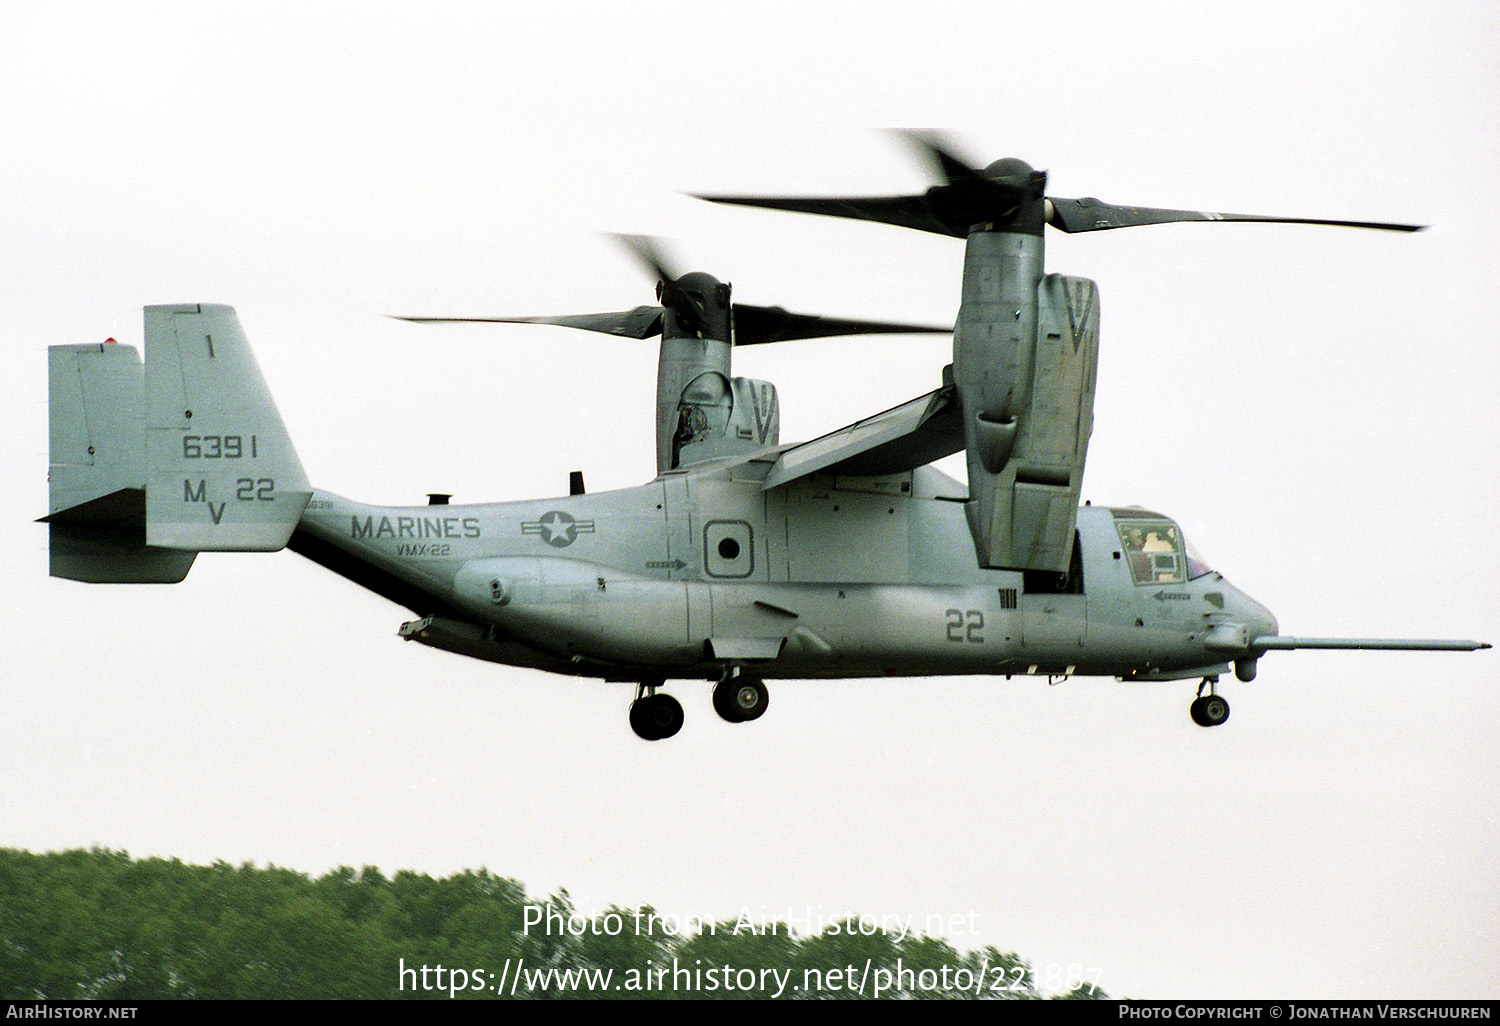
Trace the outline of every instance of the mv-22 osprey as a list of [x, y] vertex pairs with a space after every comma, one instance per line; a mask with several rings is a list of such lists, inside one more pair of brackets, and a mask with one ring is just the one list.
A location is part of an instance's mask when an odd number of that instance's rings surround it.
[[[661, 340], [656, 413], [657, 478], [641, 487], [589, 494], [575, 472], [568, 497], [474, 505], [371, 506], [311, 488], [231, 307], [199, 304], [146, 307], [144, 368], [135, 349], [117, 344], [54, 346], [50, 352], [50, 573], [87, 582], [180, 582], [199, 551], [294, 551], [413, 611], [401, 637], [482, 660], [637, 685], [629, 722], [648, 741], [673, 736], [684, 721], [680, 703], [661, 689], [667, 680], [714, 680], [712, 706], [728, 722], [753, 721], [767, 710], [766, 679], [955, 675], [1108, 675], [1131, 681], [1201, 679], [1189, 713], [1203, 727], [1224, 723], [1230, 708], [1214, 687], [1228, 671], [1249, 682], [1266, 651], [1303, 648], [1480, 649], [1478, 641], [1282, 637], [1269, 611], [1206, 565], [1171, 518], [1140, 508], [1078, 507], [1095, 390], [1100, 301], [1093, 281], [1043, 272], [1044, 226], [1075, 232], [1175, 221], [1253, 220], [1413, 231], [1412, 226], [1165, 210], [1045, 197], [1045, 174], [1011, 158], [976, 170], [935, 140], [916, 138], [944, 180], [921, 196], [833, 199], [704, 196], [718, 201], [875, 220], [966, 239], [962, 300], [940, 388], [813, 441], [781, 445], [775, 387], [730, 374], [733, 346], [853, 332], [930, 330], [907, 325], [838, 321], [731, 303], [729, 286], [703, 273], [674, 274], [648, 242], [633, 245], [656, 276], [658, 304], [618, 313], [538, 318], [413, 318], [419, 320], [525, 320]], [[969, 482], [961, 485], [928, 464], [964, 450]]]

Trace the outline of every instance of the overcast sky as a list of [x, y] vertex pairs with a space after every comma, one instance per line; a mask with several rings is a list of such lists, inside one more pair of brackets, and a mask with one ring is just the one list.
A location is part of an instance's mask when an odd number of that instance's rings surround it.
[[[412, 326], [386, 314], [519, 315], [621, 309], [652, 301], [651, 284], [600, 232], [661, 234], [681, 263], [733, 281], [738, 299], [833, 315], [948, 322], [956, 311], [963, 243], [882, 226], [706, 205], [684, 192], [883, 193], [925, 189], [926, 172], [883, 128], [941, 127], [980, 164], [1015, 155], [1051, 172], [1050, 193], [1156, 206], [1431, 224], [1417, 236], [1285, 226], [1190, 224], [1048, 238], [1048, 268], [1098, 280], [1103, 312], [1098, 398], [1084, 495], [1095, 503], [1142, 504], [1174, 515], [1213, 566], [1276, 612], [1284, 634], [1500, 638], [1496, 401], [1500, 312], [1500, 16], [1489, 2], [1186, 4], [671, 4], [0, 4], [0, 330], [11, 364], [0, 409], [11, 556], [0, 567], [7, 672], [0, 694], [0, 844], [40, 851], [94, 845], [194, 861], [269, 862], [317, 874], [342, 864], [443, 874], [483, 865], [543, 896], [565, 886], [583, 911], [648, 903], [678, 915], [958, 915], [953, 944], [1014, 949], [1038, 969], [1096, 968], [1108, 993], [1144, 997], [1500, 997], [1500, 671], [1494, 654], [1271, 653], [1254, 683], [1224, 682], [1234, 716], [1209, 732], [1187, 718], [1195, 684], [989, 679], [776, 684], [764, 719], [735, 727], [716, 719], [704, 684], [676, 684], [688, 723], [669, 743], [641, 743], [625, 723], [631, 689], [473, 662], [398, 640], [407, 612], [291, 554], [203, 556], [181, 586], [91, 587], [46, 576], [46, 345], [115, 339], [139, 346], [144, 304], [205, 301], [234, 304], [314, 484], [367, 502], [412, 503], [441, 490], [463, 503], [565, 494], [570, 469], [599, 491], [651, 478], [654, 347], [554, 328]], [[737, 353], [737, 372], [778, 383], [785, 441], [813, 436], [936, 387], [948, 342], [929, 337], [808, 342]]]

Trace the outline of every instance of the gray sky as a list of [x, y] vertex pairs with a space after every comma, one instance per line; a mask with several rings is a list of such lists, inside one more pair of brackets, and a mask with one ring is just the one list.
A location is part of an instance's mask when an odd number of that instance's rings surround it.
[[[1234, 717], [1212, 732], [1188, 721], [1193, 684], [980, 679], [776, 684], [765, 719], [732, 727], [712, 715], [706, 686], [678, 684], [688, 723], [671, 743], [640, 743], [625, 724], [629, 690], [467, 661], [397, 639], [406, 612], [292, 555], [205, 555], [178, 587], [92, 587], [46, 577], [46, 345], [116, 338], [139, 346], [143, 304], [199, 301], [235, 304], [313, 482], [365, 502], [418, 503], [429, 490], [476, 502], [563, 494], [572, 468], [595, 490], [643, 483], [652, 469], [652, 346], [540, 327], [416, 327], [384, 315], [580, 313], [651, 302], [651, 285], [600, 232], [663, 234], [680, 261], [733, 281], [739, 299], [834, 315], [948, 321], [957, 309], [962, 243], [890, 227], [702, 205], [682, 192], [881, 193], [924, 189], [925, 173], [881, 128], [943, 127], [980, 163], [1013, 154], [1051, 171], [1050, 193], [1147, 205], [1431, 224], [1416, 236], [1296, 227], [1189, 224], [1049, 239], [1049, 269], [1098, 279], [1104, 304], [1099, 386], [1085, 497], [1171, 513], [1214, 566], [1278, 614], [1284, 634], [1500, 637], [1496, 395], [1500, 201], [1500, 17], [1491, 3], [1277, 3], [1249, 4], [858, 5], [581, 4], [549, 10], [457, 4], [0, 4], [0, 328], [14, 367], [4, 380], [4, 512], [16, 535], [0, 574], [7, 667], [0, 705], [0, 844], [41, 851], [94, 844], [193, 861], [271, 862], [317, 874], [343, 863], [444, 874], [485, 865], [543, 895], [566, 886], [583, 911], [648, 902], [681, 916], [895, 914], [962, 918], [950, 941], [1015, 949], [1038, 969], [1097, 968], [1110, 994], [1146, 997], [1499, 997], [1500, 675], [1494, 654], [1271, 653], [1254, 683], [1225, 682]], [[818, 434], [936, 386], [946, 341], [902, 338], [757, 347], [737, 355], [737, 371], [778, 383], [785, 441]]]

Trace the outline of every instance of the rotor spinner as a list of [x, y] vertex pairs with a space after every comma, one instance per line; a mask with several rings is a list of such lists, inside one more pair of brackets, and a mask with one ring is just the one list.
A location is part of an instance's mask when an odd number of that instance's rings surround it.
[[656, 295], [663, 308], [662, 336], [664, 340], [675, 338], [715, 339], [728, 343], [731, 339], [731, 286], [704, 272], [689, 272], [676, 278], [665, 277], [657, 281]]

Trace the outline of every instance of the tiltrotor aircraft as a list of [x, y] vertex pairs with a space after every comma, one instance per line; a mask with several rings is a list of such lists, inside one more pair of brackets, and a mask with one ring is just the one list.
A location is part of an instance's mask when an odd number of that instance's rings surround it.
[[[934, 138], [913, 136], [943, 179], [921, 196], [837, 199], [704, 196], [724, 202], [876, 220], [967, 240], [952, 360], [936, 390], [815, 440], [782, 445], [775, 387], [731, 375], [733, 346], [850, 332], [931, 330], [914, 326], [831, 320], [730, 303], [730, 286], [702, 273], [676, 274], [647, 241], [631, 243], [657, 279], [657, 304], [619, 313], [518, 319], [661, 340], [656, 413], [657, 478], [639, 487], [589, 494], [575, 472], [569, 497], [474, 505], [368, 506], [311, 487], [231, 307], [202, 304], [146, 307], [145, 359], [123, 344], [60, 345], [50, 349], [50, 568], [53, 575], [87, 582], [180, 582], [200, 551], [294, 551], [413, 611], [401, 637], [482, 660], [638, 685], [628, 719], [640, 738], [660, 740], [680, 730], [683, 707], [661, 688], [667, 680], [713, 680], [713, 707], [728, 722], [752, 721], [767, 711], [766, 679], [954, 675], [1106, 675], [1128, 680], [1200, 680], [1190, 717], [1204, 727], [1224, 723], [1230, 710], [1215, 684], [1228, 671], [1249, 682], [1265, 652], [1304, 648], [1472, 650], [1490, 646], [1469, 640], [1337, 639], [1281, 636], [1272, 613], [1206, 566], [1170, 517], [1138, 507], [1078, 506], [1095, 390], [1100, 301], [1093, 281], [1043, 272], [1043, 228], [1077, 232], [1168, 222], [1247, 220], [1414, 231], [1413, 226], [1151, 209], [1045, 196], [1046, 175], [1013, 158], [975, 169]], [[962, 485], [928, 464], [964, 450], [969, 481]]]

